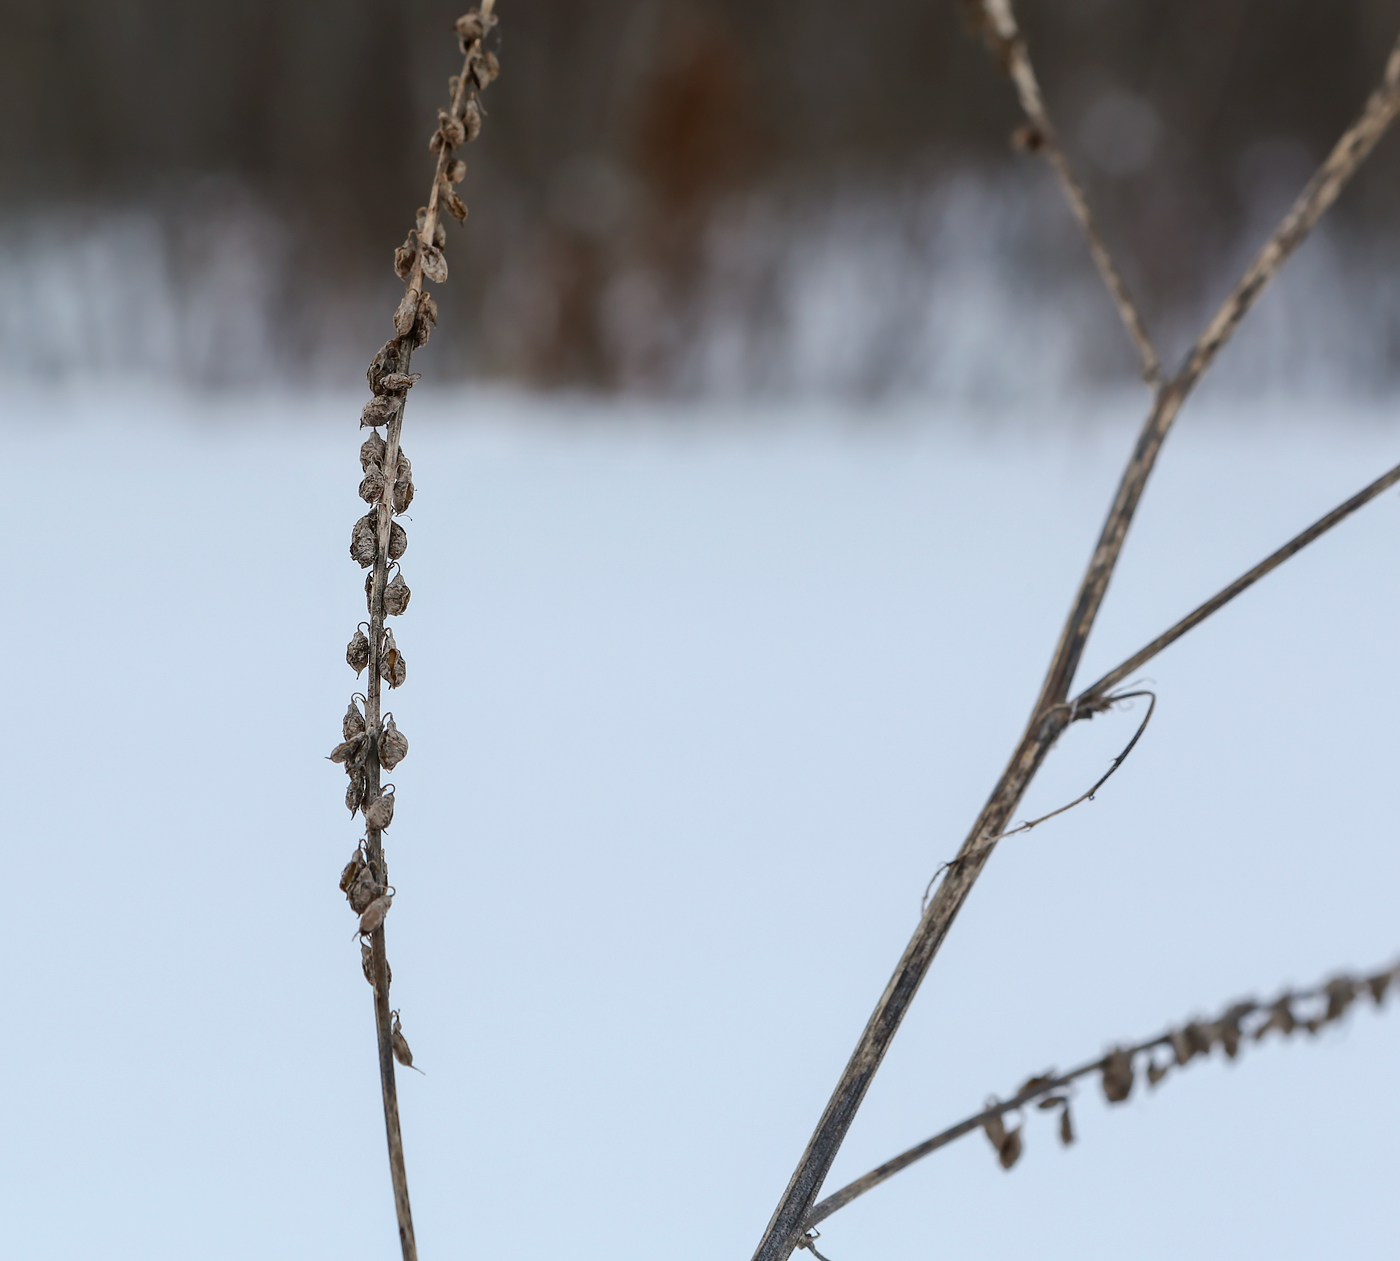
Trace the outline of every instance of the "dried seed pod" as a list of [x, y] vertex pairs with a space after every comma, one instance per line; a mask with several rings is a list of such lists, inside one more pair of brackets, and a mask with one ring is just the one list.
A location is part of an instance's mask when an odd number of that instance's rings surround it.
[[370, 651], [369, 641], [362, 628], [358, 628], [347, 647], [346, 656], [347, 662], [358, 676], [369, 665]]
[[402, 1065], [422, 1073], [422, 1069], [417, 1069], [413, 1064], [413, 1056], [408, 1044], [402, 1033], [398, 1011], [393, 1011], [392, 1016], [391, 1044], [394, 1057]]
[[378, 393], [378, 385], [383, 375], [393, 370], [398, 360], [399, 344], [396, 339], [392, 339], [383, 345], [373, 358], [365, 376], [372, 393]]
[[415, 493], [415, 488], [411, 478], [401, 476], [394, 484], [393, 491], [393, 511], [397, 514], [401, 514], [407, 511], [413, 500]]
[[[373, 987], [374, 981], [372, 967], [372, 948], [362, 940], [361, 944], [362, 958], [362, 969], [368, 983]], [[385, 961], [386, 980], [391, 987], [392, 984], [392, 969], [387, 957]]]
[[350, 781], [346, 789], [345, 803], [352, 816], [361, 808], [367, 787], [367, 780], [363, 772], [357, 770], [350, 773]]
[[439, 109], [439, 131], [443, 138], [442, 143], [449, 148], [456, 148], [466, 142], [466, 130], [461, 120], [451, 116], [447, 111]]
[[405, 335], [412, 329], [418, 308], [417, 299], [411, 287], [405, 293], [394, 315], [394, 325], [396, 333], [400, 336]]
[[362, 912], [358, 931], [359, 935], [369, 935], [381, 927], [390, 908], [393, 900], [393, 894], [384, 893], [373, 900]]
[[359, 497], [366, 502], [372, 504], [378, 503], [382, 498], [385, 485], [385, 479], [381, 469], [373, 465], [365, 474], [358, 488]]
[[1177, 1065], [1183, 1065], [1196, 1055], [1208, 1055], [1214, 1042], [1214, 1025], [1198, 1022], [1192, 1022], [1180, 1029], [1172, 1032], [1171, 1039]]
[[397, 648], [392, 630], [385, 630], [380, 660], [380, 675], [383, 681], [389, 683], [391, 689], [397, 688], [403, 684], [406, 678], [406, 663], [402, 654]]
[[1366, 983], [1373, 1001], [1378, 1007], [1382, 1004], [1389, 986], [1394, 976], [1393, 971], [1386, 971], [1367, 978]]
[[1356, 981], [1351, 977], [1343, 975], [1329, 980], [1323, 988], [1329, 1002], [1323, 1019], [1327, 1022], [1339, 1020], [1345, 1013], [1357, 997], [1358, 989]]
[[1059, 1137], [1062, 1145], [1069, 1146], [1076, 1140], [1068, 1104], [1066, 1104], [1060, 1116]]
[[365, 807], [365, 821], [368, 828], [382, 831], [390, 826], [393, 818], [395, 797], [393, 788], [389, 786]]
[[485, 51], [474, 60], [470, 70], [470, 73], [479, 91], [485, 89], [499, 73], [499, 64], [496, 57], [489, 51]]
[[386, 443], [383, 437], [374, 431], [362, 444], [360, 452], [360, 460], [363, 472], [367, 472], [372, 468], [381, 468], [386, 452]]
[[1134, 1071], [1132, 1057], [1130, 1053], [1121, 1048], [1115, 1048], [1105, 1059], [1102, 1069], [1102, 1085], [1107, 1100], [1111, 1103], [1119, 1103], [1128, 1099], [1134, 1082]]
[[460, 39], [469, 42], [482, 37], [485, 32], [485, 25], [481, 15], [478, 11], [474, 10], [469, 13], [457, 19], [455, 25], [455, 29]]
[[464, 224], [468, 214], [468, 207], [454, 191], [448, 189], [443, 193], [442, 202], [459, 224]]
[[445, 248], [447, 241], [446, 228], [440, 216], [435, 223], [433, 244], [440, 250]]
[[387, 585], [384, 592], [384, 611], [387, 616], [400, 616], [408, 606], [411, 595], [411, 591], [399, 572]]
[[362, 730], [336, 746], [327, 759], [346, 766], [347, 773], [353, 773], [355, 768], [360, 762], [366, 746], [366, 736]]
[[386, 771], [391, 771], [406, 757], [409, 746], [407, 739], [396, 726], [391, 713], [385, 717], [378, 743], [381, 764]]
[[389, 560], [399, 560], [406, 550], [407, 543], [406, 534], [402, 527], [396, 522], [391, 522], [388, 552]]
[[463, 182], [467, 170], [465, 162], [459, 159], [448, 164], [445, 170], [445, 177], [450, 186]]
[[1269, 1018], [1254, 1031], [1254, 1037], [1256, 1041], [1262, 1040], [1269, 1031], [1276, 1029], [1284, 1036], [1290, 1035], [1297, 1027], [1298, 1023], [1292, 1010], [1292, 995], [1284, 995], [1274, 1002], [1269, 1009]]
[[1221, 1017], [1216, 1026], [1219, 1039], [1229, 1059], [1233, 1059], [1237, 1056], [1243, 1035], [1240, 1026], [1242, 1019], [1257, 1009], [1257, 1005], [1252, 1000], [1234, 1005]]
[[347, 741], [357, 736], [363, 735], [366, 730], [366, 720], [356, 700], [352, 697], [343, 720], [343, 736]]
[[476, 138], [480, 133], [482, 122], [482, 117], [479, 105], [474, 97], [469, 97], [466, 101], [463, 108], [463, 123], [468, 143]]
[[446, 281], [448, 273], [446, 258], [438, 246], [424, 246], [421, 252], [423, 276], [433, 283], [442, 283]]
[[411, 233], [402, 246], [396, 248], [394, 255], [394, 269], [397, 276], [402, 280], [407, 281], [412, 272], [417, 253], [416, 240]]
[[375, 396], [363, 407], [360, 423], [361, 428], [386, 425], [402, 412], [402, 397], [389, 394], [380, 394]]
[[1154, 1087], [1170, 1072], [1170, 1062], [1159, 1063], [1151, 1060], [1148, 1065], [1146, 1074], [1150, 1085]]
[[417, 310], [416, 322], [412, 326], [413, 342], [414, 348], [421, 348], [429, 339], [432, 327], [436, 325], [438, 313], [436, 303], [426, 291], [420, 295]]
[[421, 374], [416, 373], [408, 374], [397, 372], [391, 372], [382, 377], [379, 389], [380, 393], [396, 395], [404, 393], [421, 379]]
[[365, 867], [364, 857], [361, 849], [357, 847], [351, 859], [342, 870], [339, 882], [339, 888], [341, 892], [348, 895], [350, 889]]
[[351, 557], [363, 568], [368, 568], [374, 564], [377, 553], [377, 513], [371, 511], [358, 520], [352, 530], [352, 538], [349, 550]]
[[382, 886], [375, 878], [372, 871], [368, 865], [364, 864], [346, 892], [347, 899], [353, 912], [361, 916], [382, 892]]

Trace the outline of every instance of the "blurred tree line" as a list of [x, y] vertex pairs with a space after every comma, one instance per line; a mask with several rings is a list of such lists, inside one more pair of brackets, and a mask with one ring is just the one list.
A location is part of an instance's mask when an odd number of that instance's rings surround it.
[[[960, 0], [572, 0], [500, 0], [503, 67], [482, 139], [468, 151], [468, 229], [452, 238], [443, 339], [464, 365], [544, 383], [610, 386], [629, 378], [665, 380], [666, 358], [625, 360], [612, 316], [621, 275], [650, 276], [654, 304], [680, 312], [706, 284], [708, 234], [723, 206], [765, 197], [782, 224], [844, 189], [898, 197], [960, 170], [1028, 169], [1033, 160], [1011, 153], [1007, 139], [1018, 120], [1012, 94], [966, 29]], [[272, 209], [291, 234], [278, 302], [291, 341], [329, 293], [379, 314], [395, 301], [390, 258], [429, 182], [428, 133], [457, 56], [447, 28], [458, 9], [439, 0], [242, 0], [234, 6], [163, 0], [0, 0], [0, 189], [11, 216], [65, 206], [152, 205], [187, 225], [227, 198], [247, 196]], [[1299, 185], [1369, 92], [1400, 24], [1400, 4], [1389, 0], [1020, 0], [1018, 6], [1052, 110], [1151, 315], [1195, 302], [1225, 251]], [[1393, 136], [1340, 207], [1345, 225], [1384, 232], [1398, 208]]]

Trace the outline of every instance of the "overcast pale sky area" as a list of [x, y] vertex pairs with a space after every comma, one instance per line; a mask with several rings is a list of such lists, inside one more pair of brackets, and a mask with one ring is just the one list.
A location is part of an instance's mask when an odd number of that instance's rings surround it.
[[[399, 1069], [398, 1090], [419, 1255], [517, 1261], [747, 1261], [921, 912], [921, 895], [963, 841], [1019, 737], [1151, 397], [1046, 165], [1005, 147], [1015, 102], [953, 5], [880, 0], [830, 60], [838, 5], [712, 0], [501, 1], [503, 74], [462, 190], [472, 206], [403, 424], [418, 494], [403, 517], [411, 607], [392, 624], [409, 672], [386, 702], [410, 742], [385, 843], [395, 897], [386, 925], [393, 997], [421, 1074]], [[399, 1255], [376, 1061], [373, 998], [338, 877], [361, 835], [330, 753], [357, 680], [343, 647], [364, 614], [363, 573], [346, 552], [357, 516], [363, 373], [400, 294], [388, 257], [432, 178], [425, 134], [456, 50], [430, 0], [357, 2], [334, 27], [323, 0], [199, 12], [160, 1], [0, 4], [7, 123], [0, 130], [0, 424], [16, 511], [10, 731], [12, 1010], [0, 1156], [0, 1254], [68, 1261], [382, 1261]], [[1023, 1084], [1252, 999], [1400, 964], [1395, 800], [1400, 491], [1389, 489], [1134, 674], [1157, 698], [1150, 726], [1092, 801], [1000, 843], [932, 967], [824, 1186], [827, 1193]], [[1061, 1145], [1056, 1112], [1026, 1109], [1021, 1160], [1006, 1171], [980, 1131], [935, 1152], [820, 1224], [829, 1261], [965, 1258], [1395, 1257], [1400, 983], [1319, 1030], [1201, 1056], [1112, 1106], [1092, 1075], [1073, 1089], [1074, 1144]], [[1259, 4], [1025, 0], [1051, 104], [1168, 363], [1175, 362], [1376, 80], [1400, 7]], [[1076, 680], [1095, 679], [1400, 459], [1395, 135], [1267, 292], [1178, 419], [1152, 475]], [[1100, 779], [1144, 719], [1142, 699], [1066, 730], [1012, 821], [1047, 815]], [[65, 73], [110, 106], [75, 141]]]

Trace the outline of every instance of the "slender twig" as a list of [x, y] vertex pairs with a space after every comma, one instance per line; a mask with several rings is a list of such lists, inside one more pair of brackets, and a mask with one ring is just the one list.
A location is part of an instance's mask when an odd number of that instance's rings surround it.
[[[1032, 1078], [1009, 1100], [991, 1103], [988, 1107], [890, 1159], [816, 1204], [803, 1226], [805, 1232], [867, 1192], [930, 1153], [1033, 1102], [1054, 1097], [1067, 1086], [1084, 1077], [1110, 1070], [1110, 1060], [1131, 1063], [1137, 1056], [1164, 1046], [1173, 1047], [1177, 1065], [1220, 1044], [1230, 1058], [1234, 1058], [1247, 1037], [1258, 1041], [1273, 1029], [1285, 1036], [1300, 1027], [1314, 1033], [1324, 1025], [1341, 1018], [1358, 995], [1368, 990], [1378, 1007], [1400, 974], [1400, 964], [1367, 978], [1337, 976], [1311, 989], [1286, 991], [1267, 1004], [1247, 1000], [1230, 1006], [1215, 1023], [1192, 1022], [1127, 1048], [1120, 1048], [1062, 1074], [1047, 1073]], [[1327, 1000], [1327, 1007], [1309, 1020], [1294, 1016], [1293, 1004]], [[1257, 1013], [1268, 1015], [1246, 1032], [1240, 1022]], [[1112, 1102], [1126, 1101], [1127, 1091], [1114, 1095]], [[1166, 1065], [1158, 1065], [1157, 1080], [1166, 1073]]]
[[1152, 641], [1079, 694], [1074, 703], [1086, 711], [1084, 717], [1093, 712], [1090, 707], [1097, 698], [1104, 697], [1116, 685], [1245, 590], [1350, 515], [1400, 481], [1400, 465], [1397, 465], [1285, 544]]
[[[1178, 375], [1159, 387], [1064, 626], [1027, 726], [1011, 758], [925, 912], [868, 1021], [773, 1214], [754, 1255], [754, 1261], [787, 1261], [801, 1236], [801, 1228], [870, 1085], [930, 965], [994, 848], [982, 843], [1001, 832], [1052, 747], [1069, 722], [1068, 692], [1145, 486], [1167, 434], [1188, 394], [1270, 279], [1336, 197], [1400, 109], [1400, 42], [1398, 38], [1389, 58], [1383, 80], [1197, 342]], [[994, 1], [1009, 14], [1009, 0]]]
[[[366, 973], [372, 984], [385, 1125], [396, 1213], [404, 1261], [417, 1261], [396, 1091], [394, 1025], [383, 921], [389, 890], [382, 835], [392, 816], [392, 797], [383, 791], [382, 772], [400, 761], [407, 749], [389, 715], [382, 712], [382, 680], [396, 688], [403, 680], [401, 659], [385, 620], [405, 608], [409, 594], [398, 578], [396, 595], [389, 584], [389, 569], [404, 546], [402, 529], [393, 521], [413, 497], [411, 472], [400, 451], [404, 396], [416, 378], [410, 375], [413, 349], [426, 343], [437, 309], [423, 287], [425, 268], [445, 279], [446, 265], [439, 248], [439, 213], [444, 200], [461, 219], [466, 213], [451, 187], [464, 175], [464, 165], [453, 160], [453, 148], [473, 136], [466, 123], [468, 116], [480, 125], [475, 95], [495, 74], [495, 61], [482, 42], [494, 23], [494, 0], [484, 0], [480, 9], [458, 20], [457, 29], [464, 56], [462, 72], [451, 81], [450, 109], [442, 112], [431, 148], [438, 156], [428, 204], [410, 240], [396, 256], [396, 268], [408, 284], [394, 319], [395, 335], [374, 358], [368, 375], [374, 396], [360, 421], [376, 433], [366, 447], [379, 444], [374, 452], [361, 451], [366, 474], [360, 493], [372, 502], [373, 548], [364, 547], [358, 525], [351, 553], [372, 571], [366, 589], [369, 617], [368, 643], [357, 655], [356, 642], [365, 642], [359, 631], [347, 655], [358, 672], [366, 664], [369, 671], [359, 745], [351, 750], [354, 701], [341, 750], [352, 785], [347, 804], [364, 809], [366, 826], [362, 861], [378, 900], [361, 921], [362, 935], [370, 939]], [[346, 890], [356, 908], [353, 886]], [[381, 425], [386, 437], [376, 437]]]
[[1008, 0], [969, 0], [972, 10], [1012, 81], [1029, 126], [1017, 135], [1024, 148], [1043, 154], [1049, 162], [1085, 238], [1089, 252], [1114, 303], [1121, 320], [1139, 356], [1142, 377], [1149, 385], [1156, 386], [1161, 378], [1160, 359], [1148, 333], [1143, 318], [1113, 260], [1084, 193], [1075, 176], [1045, 106], [1026, 44]]

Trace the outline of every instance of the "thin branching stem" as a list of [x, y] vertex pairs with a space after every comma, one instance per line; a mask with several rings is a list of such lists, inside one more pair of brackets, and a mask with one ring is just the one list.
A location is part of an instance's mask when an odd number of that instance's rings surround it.
[[[1156, 389], [1151, 408], [1123, 474], [1101, 534], [1067, 618], [1028, 723], [1006, 767], [927, 908], [868, 1021], [773, 1214], [754, 1255], [754, 1261], [786, 1261], [802, 1239], [802, 1227], [870, 1085], [930, 965], [993, 850], [986, 840], [1001, 834], [1048, 753], [1069, 722], [1068, 692], [1143, 492], [1166, 436], [1189, 393], [1267, 284], [1331, 204], [1400, 110], [1400, 42], [1397, 38], [1378, 87], [1199, 338], [1178, 374]], [[987, 0], [989, 14], [1001, 13], [1013, 23], [1009, 0]]]
[[1400, 481], [1400, 465], [1397, 465], [1285, 544], [1079, 694], [1074, 703], [1087, 716], [1096, 700], [1107, 695], [1111, 689], [1249, 587], [1369, 502]]
[[[1061, 1074], [1047, 1073], [1031, 1078], [1021, 1090], [1005, 1101], [990, 1103], [986, 1108], [895, 1156], [816, 1204], [803, 1226], [808, 1231], [863, 1194], [934, 1151], [1029, 1104], [1061, 1094], [1067, 1086], [1082, 1078], [1108, 1070], [1110, 1058], [1126, 1056], [1128, 1061], [1160, 1047], [1170, 1047], [1182, 1040], [1182, 1029], [1174, 1028], [1133, 1046], [1120, 1049]], [[1285, 1034], [1301, 1027], [1315, 1033], [1323, 1024], [1342, 1018], [1354, 998], [1368, 987], [1378, 1007], [1400, 970], [1398, 965], [1364, 980], [1342, 976], [1307, 990], [1288, 990], [1266, 1003], [1247, 1002], [1232, 1005], [1224, 1016], [1233, 1020], [1239, 1039], [1233, 1047], [1235, 1054], [1246, 1036], [1258, 1041], [1274, 1028]], [[1286, 1009], [1292, 1022], [1294, 1004], [1313, 1003], [1327, 999], [1328, 1007], [1312, 1020], [1285, 1024], [1278, 1017]], [[1240, 1021], [1258, 1012], [1269, 1018], [1256, 1024], [1250, 1034], [1239, 1030]], [[1195, 1023], [1191, 1027], [1201, 1032], [1208, 1028], [1217, 1032], [1204, 1038], [1218, 1044], [1218, 1027]], [[1343, 1003], [1333, 1000], [1339, 994], [1351, 995]], [[1228, 1044], [1225, 1052], [1233, 1058]]]

